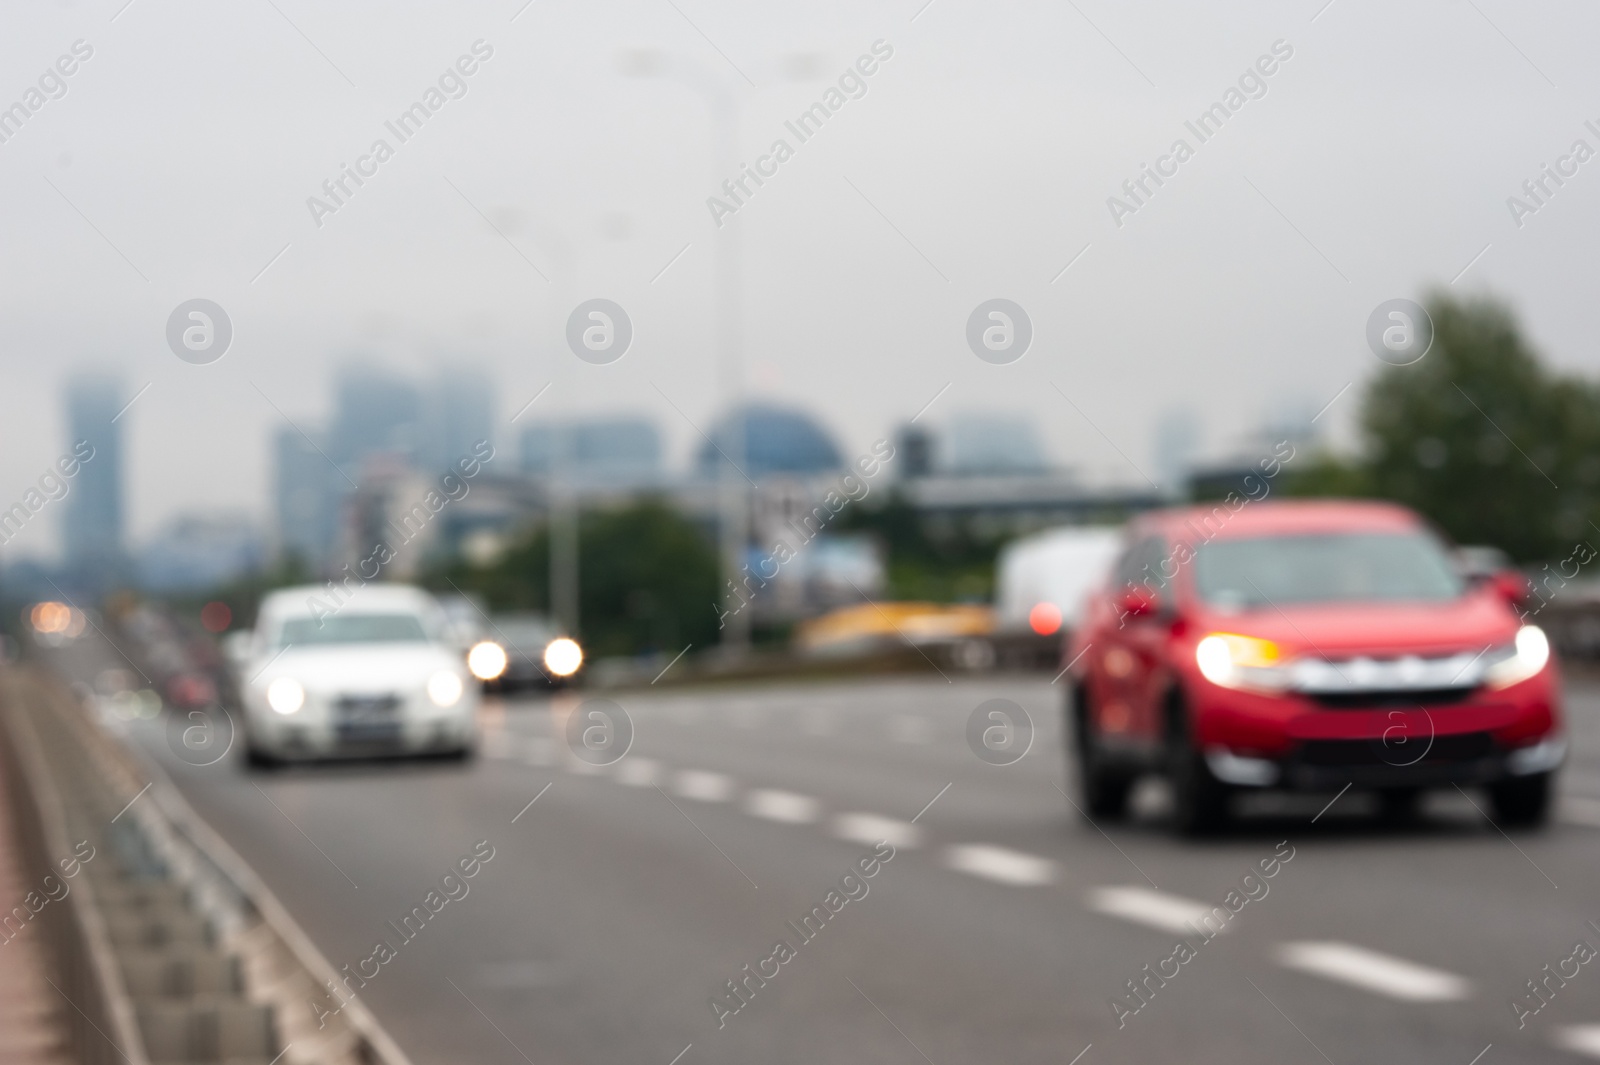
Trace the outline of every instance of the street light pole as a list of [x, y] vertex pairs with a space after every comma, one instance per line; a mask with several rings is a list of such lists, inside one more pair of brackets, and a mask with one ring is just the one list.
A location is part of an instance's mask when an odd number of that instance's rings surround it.
[[[741, 282], [740, 223], [736, 214], [720, 223], [713, 240], [718, 387], [729, 416], [729, 431], [717, 443], [725, 454], [718, 457], [719, 552], [722, 572], [723, 650], [736, 656], [746, 653], [750, 643], [750, 614], [741, 609], [746, 600], [739, 593], [749, 534], [749, 502], [745, 469], [746, 429], [742, 408], [743, 380], [740, 286]], [[719, 188], [724, 179], [739, 172], [739, 121], [737, 100], [719, 78], [695, 64], [685, 64], [659, 52], [642, 50], [623, 55], [623, 72], [637, 76], [669, 76], [705, 96], [712, 123], [712, 188]]]
[[[552, 620], [564, 635], [576, 638], [580, 634], [579, 535], [580, 503], [578, 488], [573, 482], [566, 436], [571, 434], [558, 422], [551, 422], [554, 451], [546, 478], [546, 507], [549, 544], [549, 604]], [[567, 279], [571, 276], [574, 259], [572, 244], [562, 232], [540, 220], [535, 220], [536, 242], [545, 247], [557, 266], [552, 272], [553, 339], [557, 350], [565, 349]]]

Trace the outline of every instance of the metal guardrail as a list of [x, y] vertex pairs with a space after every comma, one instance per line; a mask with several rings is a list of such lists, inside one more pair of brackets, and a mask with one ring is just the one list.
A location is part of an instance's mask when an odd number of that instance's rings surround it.
[[[93, 883], [76, 884], [63, 899], [45, 906], [36, 916], [59, 982], [56, 988], [72, 1008], [63, 1011], [72, 1057], [82, 1065], [149, 1065], [133, 1004], [117, 969], [109, 935], [95, 901]], [[22, 863], [30, 883], [43, 884], [45, 877], [62, 875], [55, 863], [73, 854], [63, 802], [18, 689], [17, 678], [9, 669], [3, 679], [0, 748], [14, 807], [19, 813], [17, 829]]]
[[8, 774], [21, 812], [27, 870], [42, 877], [77, 839], [89, 839], [98, 852], [60, 904], [50, 904], [47, 934], [63, 983], [59, 990], [73, 1003], [71, 1041], [77, 1060], [93, 1065], [223, 1061], [254, 1065], [411, 1065], [404, 1054], [360, 1001], [353, 998], [331, 1017], [313, 1003], [330, 1000], [338, 974], [250, 867], [199, 817], [155, 761], [114, 736], [58, 681], [29, 668], [0, 675]]

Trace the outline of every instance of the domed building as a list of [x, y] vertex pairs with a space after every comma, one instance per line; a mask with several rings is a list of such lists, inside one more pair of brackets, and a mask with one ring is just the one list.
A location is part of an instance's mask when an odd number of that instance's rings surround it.
[[[774, 473], [803, 475], [829, 472], [843, 467], [841, 453], [827, 432], [810, 416], [797, 410], [754, 402], [720, 419], [710, 433], [711, 440], [703, 443], [696, 457], [696, 470], [704, 477], [716, 477], [726, 454], [752, 478]], [[737, 430], [742, 427], [744, 439], [742, 450], [736, 442]]]

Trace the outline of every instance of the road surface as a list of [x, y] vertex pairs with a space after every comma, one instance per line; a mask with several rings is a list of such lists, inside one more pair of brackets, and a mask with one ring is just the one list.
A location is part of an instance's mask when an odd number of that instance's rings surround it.
[[[133, 722], [128, 734], [162, 762], [192, 803], [260, 873], [335, 965], [377, 973], [359, 993], [417, 1063], [933, 1063], [1353, 1062], [1382, 1060], [1453, 1065], [1574, 1061], [1600, 1055], [1600, 965], [1568, 962], [1579, 939], [1599, 948], [1600, 822], [1600, 687], [1571, 690], [1572, 744], [1558, 820], [1545, 832], [1504, 835], [1477, 811], [1478, 795], [1437, 795], [1415, 827], [1382, 826], [1358, 793], [1273, 804], [1218, 841], [1178, 841], [1162, 825], [1162, 787], [1143, 786], [1130, 822], [1092, 826], [1072, 810], [1060, 739], [1061, 689], [1046, 678], [931, 678], [614, 694], [635, 732], [626, 756], [599, 768], [572, 756], [563, 726], [580, 697], [489, 699], [481, 755], [473, 764], [406, 763], [245, 772], [236, 753], [205, 767], [185, 762], [161, 721]], [[982, 761], [968, 741], [969, 717], [992, 698], [1020, 705], [1035, 727], [1028, 753], [1008, 766]], [[1577, 969], [1520, 1028], [1512, 1003], [1546, 967]], [[444, 885], [461, 897], [440, 904], [442, 877], [486, 842], [494, 853], [469, 880]], [[1184, 922], [1219, 905], [1238, 912], [1213, 939], [1184, 929]], [[85, 681], [102, 665], [87, 642], [57, 661]], [[408, 940], [395, 929], [432, 891], [439, 910]], [[881, 839], [894, 849], [868, 879], [843, 880]], [[731, 980], [744, 981], [746, 1005], [728, 995]], [[394, 952], [387, 962], [370, 961], [380, 940]], [[798, 925], [820, 906], [819, 932]], [[1274, 876], [1241, 882], [1265, 862]]]

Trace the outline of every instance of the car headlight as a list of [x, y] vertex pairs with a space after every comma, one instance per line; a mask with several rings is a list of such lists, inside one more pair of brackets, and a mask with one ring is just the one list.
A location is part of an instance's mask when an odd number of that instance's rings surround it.
[[1484, 675], [1486, 683], [1492, 688], [1504, 688], [1528, 679], [1539, 673], [1550, 660], [1550, 646], [1546, 634], [1536, 625], [1524, 625], [1517, 633], [1513, 644], [1486, 655], [1489, 660]]
[[561, 637], [548, 644], [544, 653], [544, 664], [551, 673], [561, 677], [571, 676], [581, 667], [583, 660], [583, 652], [578, 642], [566, 637]]
[[467, 657], [467, 665], [473, 676], [482, 681], [491, 681], [499, 677], [506, 671], [509, 661], [506, 651], [497, 642], [486, 640], [478, 643], [471, 648]]
[[280, 677], [273, 680], [267, 687], [266, 696], [268, 704], [272, 710], [281, 715], [291, 715], [300, 710], [305, 703], [305, 690], [300, 683], [290, 677]]
[[448, 671], [441, 671], [432, 675], [427, 682], [427, 693], [431, 701], [439, 707], [448, 707], [453, 705], [461, 698], [463, 691], [462, 681], [456, 673]]
[[1279, 646], [1273, 641], [1231, 633], [1213, 633], [1200, 640], [1196, 647], [1196, 663], [1203, 676], [1212, 683], [1229, 688], [1259, 688], [1278, 690], [1286, 688], [1290, 680]]

